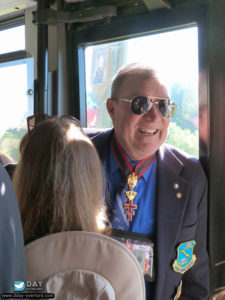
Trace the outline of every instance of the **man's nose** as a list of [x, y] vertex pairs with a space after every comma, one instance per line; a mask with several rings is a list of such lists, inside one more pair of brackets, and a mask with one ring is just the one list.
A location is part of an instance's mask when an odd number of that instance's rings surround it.
[[153, 103], [151, 108], [150, 109], [145, 115], [146, 117], [151, 119], [152, 120], [162, 119], [161, 118], [161, 116], [158, 110], [157, 105], [158, 104]]

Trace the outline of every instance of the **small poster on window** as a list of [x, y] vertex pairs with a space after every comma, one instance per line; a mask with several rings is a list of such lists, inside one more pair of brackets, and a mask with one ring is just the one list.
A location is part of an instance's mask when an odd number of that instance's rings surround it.
[[106, 67], [108, 59], [108, 52], [109, 48], [107, 47], [104, 48], [96, 49], [93, 51], [93, 60], [92, 73], [93, 75], [92, 80], [92, 84], [100, 84], [105, 82], [107, 78], [107, 69]]

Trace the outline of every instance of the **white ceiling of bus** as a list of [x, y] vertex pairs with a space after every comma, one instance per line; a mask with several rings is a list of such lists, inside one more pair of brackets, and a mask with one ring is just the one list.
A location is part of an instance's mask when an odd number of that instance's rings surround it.
[[35, 0], [0, 0], [0, 19], [7, 15], [14, 15], [19, 14], [25, 10], [25, 9], [32, 8], [36, 6], [36, 4]]

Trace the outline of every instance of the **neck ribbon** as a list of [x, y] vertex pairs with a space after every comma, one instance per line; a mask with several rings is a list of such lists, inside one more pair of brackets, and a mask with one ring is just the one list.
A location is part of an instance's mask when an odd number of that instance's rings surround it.
[[126, 182], [130, 190], [126, 190], [127, 203], [123, 204], [123, 207], [128, 221], [132, 221], [132, 217], [135, 215], [135, 211], [133, 211], [138, 209], [138, 205], [132, 203], [137, 194], [138, 193], [133, 190], [136, 185], [137, 185], [138, 179], [142, 177], [145, 172], [149, 169], [153, 162], [156, 157], [156, 153], [145, 158], [141, 160], [133, 167], [132, 166], [125, 153], [116, 138], [115, 134], [114, 132], [111, 142], [111, 146], [112, 152], [119, 167], [125, 176], [127, 181], [128, 182]]

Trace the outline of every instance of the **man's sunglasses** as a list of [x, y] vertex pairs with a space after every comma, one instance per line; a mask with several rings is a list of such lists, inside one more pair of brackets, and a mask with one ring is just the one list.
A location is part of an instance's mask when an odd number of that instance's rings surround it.
[[37, 114], [27, 117], [27, 124], [28, 132], [30, 132], [32, 128], [33, 128], [44, 121], [48, 120], [52, 120], [60, 118], [66, 118], [74, 122], [76, 126], [80, 128], [82, 131], [82, 127], [79, 120], [74, 117], [69, 115], [70, 116], [64, 115], [59, 117], [57, 116], [50, 116], [47, 114]]
[[170, 100], [169, 98], [164, 98], [145, 96], [135, 96], [136, 97], [134, 97], [130, 99], [119, 98], [115, 98], [117, 99], [124, 102], [130, 103], [130, 107], [133, 113], [136, 114], [142, 114], [146, 113], [152, 108], [153, 104], [156, 104], [159, 112], [162, 117], [167, 118], [171, 118], [175, 115], [177, 108], [177, 106], [175, 102]]

